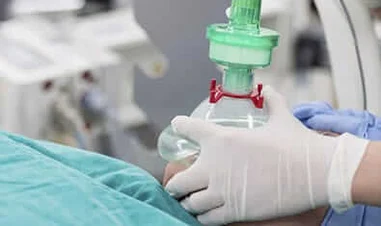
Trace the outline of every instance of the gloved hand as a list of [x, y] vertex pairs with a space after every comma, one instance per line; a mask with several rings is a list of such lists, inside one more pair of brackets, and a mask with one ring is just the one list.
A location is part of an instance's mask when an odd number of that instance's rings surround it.
[[219, 225], [233, 222], [246, 221], [257, 221], [298, 214], [311, 209], [331, 204], [339, 210], [345, 210], [353, 205], [351, 197], [352, 180], [367, 146], [368, 142], [347, 134], [337, 138], [325, 137], [305, 128], [288, 110], [283, 97], [267, 86], [264, 90], [264, 96], [270, 112], [269, 122], [264, 126], [253, 130], [225, 127], [220, 126], [200, 120], [181, 116], [174, 119], [172, 126], [179, 133], [200, 144], [202, 150], [198, 159], [190, 168], [172, 178], [167, 185], [166, 189], [176, 197], [186, 197], [182, 202], [183, 207], [192, 213], [197, 215], [200, 222], [206, 225]]
[[334, 132], [340, 134], [346, 133], [350, 133], [359, 137], [364, 138], [371, 140], [381, 140], [381, 123], [380, 119], [370, 113], [365, 111], [343, 110], [334, 110], [329, 104], [322, 102], [314, 102], [312, 103], [304, 104], [297, 106], [294, 110], [294, 115], [308, 127], [315, 130], [328, 131]]
[[[225, 226], [307, 226], [314, 226], [321, 225], [323, 219], [327, 212], [327, 208], [321, 208], [299, 215], [286, 217], [282, 218], [278, 218], [273, 220], [257, 222], [247, 222], [233, 223]], [[183, 164], [174, 162], [175, 163], [169, 163], [166, 167], [164, 175], [163, 183], [164, 187], [172, 177], [181, 172], [189, 168]], [[348, 226], [350, 225], [345, 225]]]

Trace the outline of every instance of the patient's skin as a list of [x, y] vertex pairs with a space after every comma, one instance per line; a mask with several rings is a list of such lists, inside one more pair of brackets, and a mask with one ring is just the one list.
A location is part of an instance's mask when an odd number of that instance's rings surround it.
[[[243, 223], [235, 223], [227, 225], [229, 226], [320, 226], [329, 207], [317, 209], [297, 216], [286, 217], [274, 220], [261, 222]], [[172, 177], [178, 173], [183, 171], [188, 168], [182, 164], [171, 163], [166, 166], [163, 181], [164, 187]], [[318, 132], [327, 136], [337, 136], [339, 135], [329, 132]]]

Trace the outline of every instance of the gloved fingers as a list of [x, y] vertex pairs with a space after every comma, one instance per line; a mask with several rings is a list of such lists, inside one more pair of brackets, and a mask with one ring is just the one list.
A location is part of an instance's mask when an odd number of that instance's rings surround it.
[[285, 98], [271, 87], [270, 86], [266, 86], [263, 90], [263, 95], [267, 104], [269, 108], [269, 111], [271, 116], [278, 115], [286, 113], [290, 113], [289, 112]]
[[313, 102], [302, 104], [295, 106], [293, 110], [294, 114], [294, 116], [298, 118], [299, 120], [303, 120], [308, 119], [318, 114], [334, 115], [347, 116], [352, 116], [358, 118], [368, 119], [369, 113], [365, 111], [361, 111], [349, 109], [345, 110], [335, 110], [332, 106], [325, 102], [317, 101], [319, 102]]
[[200, 142], [201, 144], [203, 139], [206, 139], [212, 135], [214, 135], [216, 130], [218, 126], [212, 123], [210, 123], [200, 119], [195, 119], [184, 116], [177, 116], [172, 122], [172, 126], [175, 131], [180, 134], [200, 144]]
[[224, 200], [222, 195], [209, 189], [201, 191], [200, 191], [193, 194], [188, 197], [181, 202], [182, 206], [189, 212], [193, 214], [198, 215], [204, 213], [213, 209], [216, 209], [224, 205]]
[[199, 222], [203, 225], [213, 226], [224, 225], [232, 222], [227, 222], [225, 218], [225, 211], [224, 207], [219, 207], [221, 208], [214, 209], [210, 211], [198, 216], [197, 218]]
[[314, 130], [332, 132], [339, 134], [348, 133], [350, 133], [354, 135], [360, 135], [358, 134], [360, 130], [365, 130], [364, 125], [361, 124], [362, 120], [357, 119], [350, 116], [325, 115], [324, 115], [317, 115], [313, 117], [304, 122], [306, 126]]
[[208, 187], [209, 179], [208, 174], [199, 166], [197, 162], [186, 170], [175, 175], [168, 183], [165, 188], [173, 197], [177, 198], [181, 198], [198, 191], [206, 189]]
[[293, 109], [293, 113], [295, 117], [302, 121], [310, 118], [318, 114], [334, 114], [334, 110], [328, 103], [324, 102], [312, 102], [310, 103], [302, 104], [298, 105]]
[[364, 111], [352, 110], [338, 110], [337, 113], [342, 116], [350, 116], [361, 119], [369, 121], [373, 120], [374, 116], [368, 112]]

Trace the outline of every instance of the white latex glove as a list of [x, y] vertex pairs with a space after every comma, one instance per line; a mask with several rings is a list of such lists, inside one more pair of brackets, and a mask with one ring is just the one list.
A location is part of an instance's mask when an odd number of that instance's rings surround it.
[[325, 137], [305, 128], [300, 122], [291, 115], [282, 96], [267, 86], [264, 90], [265, 99], [270, 111], [270, 121], [264, 126], [253, 130], [224, 127], [196, 119], [180, 116], [175, 119], [172, 125], [177, 132], [199, 143], [201, 147], [201, 154], [195, 163], [187, 170], [174, 176], [165, 189], [177, 198], [184, 197], [182, 204], [188, 211], [198, 216], [199, 221], [206, 225], [218, 225], [243, 221], [258, 221], [298, 214], [305, 211], [330, 204], [340, 211], [345, 210], [352, 207], [351, 188], [353, 178], [366, 148], [368, 142], [347, 134], [337, 138]]

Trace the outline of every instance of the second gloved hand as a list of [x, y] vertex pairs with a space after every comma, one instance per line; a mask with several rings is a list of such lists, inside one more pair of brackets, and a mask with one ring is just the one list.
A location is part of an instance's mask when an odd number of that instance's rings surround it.
[[329, 131], [334, 132], [339, 134], [348, 133], [371, 140], [381, 140], [381, 119], [366, 111], [344, 110], [336, 110], [326, 103], [322, 102], [311, 102], [313, 103], [302, 104], [294, 108], [294, 115], [308, 127], [314, 130]]
[[172, 125], [176, 131], [200, 144], [201, 148], [201, 153], [198, 159], [190, 168], [171, 179], [166, 188], [170, 193], [179, 198], [184, 197], [182, 204], [187, 210], [198, 216], [199, 221], [206, 225], [220, 225], [233, 222], [248, 221], [258, 221], [298, 214], [311, 209], [331, 204], [338, 210], [344, 210], [352, 206], [351, 189], [353, 177], [358, 167], [368, 142], [347, 134], [338, 138], [324, 137], [306, 128], [288, 112], [284, 98], [267, 86], [264, 90], [264, 95], [270, 111], [270, 121], [264, 126], [253, 130], [224, 127], [196, 119], [185, 117], [178, 117], [174, 120]]

